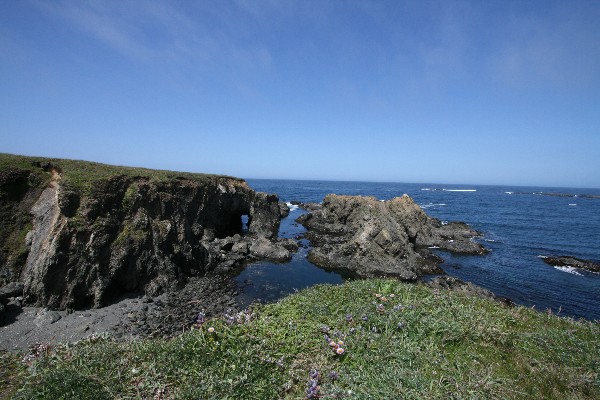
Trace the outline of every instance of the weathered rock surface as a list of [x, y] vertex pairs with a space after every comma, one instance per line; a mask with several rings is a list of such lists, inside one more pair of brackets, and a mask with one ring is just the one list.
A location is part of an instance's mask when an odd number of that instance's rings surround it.
[[577, 258], [569, 256], [559, 256], [557, 257], [542, 257], [543, 261], [550, 265], [559, 267], [564, 266], [568, 266], [583, 269], [594, 272], [600, 272], [600, 263], [588, 260], [584, 260]]
[[[18, 232], [1, 232], [0, 290], [9, 291], [1, 285], [11, 281], [22, 281], [24, 303], [61, 310], [105, 306], [126, 294], [156, 296], [171, 290], [183, 287], [189, 278], [213, 272], [229, 272], [249, 262], [262, 258], [281, 260], [289, 258], [289, 250], [275, 239], [283, 211], [276, 195], [255, 192], [242, 180], [223, 176], [179, 177], [163, 179], [127, 174], [108, 174], [105, 178], [97, 179], [87, 193], [62, 180], [60, 165], [40, 162], [31, 164], [31, 169], [10, 168], [0, 171], [0, 210], [5, 218], [20, 211], [19, 221], [13, 219], [8, 227]], [[247, 233], [242, 226], [242, 215], [248, 215]], [[17, 243], [13, 250], [6, 252], [7, 244]], [[48, 178], [41, 182], [39, 176]]]
[[471, 239], [481, 234], [463, 223], [442, 224], [439, 220], [430, 217], [407, 195], [384, 202], [371, 197], [327, 195], [324, 200], [321, 209], [302, 216], [298, 219], [308, 230], [307, 236], [313, 247], [308, 256], [310, 261], [323, 268], [335, 270], [344, 270], [358, 277], [387, 276], [394, 276], [411, 281], [422, 275], [441, 272], [438, 265], [442, 260], [429, 251], [428, 246], [465, 254], [485, 254], [485, 248]]
[[[260, 193], [255, 193], [250, 209], [249, 218], [249, 232], [258, 236], [268, 238], [272, 238], [276, 236], [279, 228], [281, 214], [281, 210], [277, 195], [273, 194], [268, 194], [258, 192]], [[273, 217], [277, 215], [277, 219]]]

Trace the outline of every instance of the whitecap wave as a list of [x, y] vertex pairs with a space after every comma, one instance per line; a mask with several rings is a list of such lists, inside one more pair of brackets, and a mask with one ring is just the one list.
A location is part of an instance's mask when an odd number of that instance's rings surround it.
[[420, 205], [421, 208], [425, 208], [436, 207], [446, 206], [448, 204], [442, 203], [427, 203], [429, 204], [424, 204]]
[[437, 246], [430, 246], [427, 248], [432, 249], [438, 249], [441, 247]]
[[577, 268], [570, 266], [554, 266], [555, 269], [575, 275], [582, 276], [583, 276], [578, 270]]
[[429, 188], [422, 188], [419, 190], [424, 191], [431, 191], [431, 189]]
[[509, 194], [510, 195], [514, 193], [514, 192], [507, 191], [506, 193], [505, 191], [505, 194]]
[[578, 205], [574, 203], [570, 203], [569, 206], [575, 206]]
[[540, 255], [538, 255], [537, 258], [539, 258], [543, 259], [548, 258], [548, 256]]
[[295, 205], [289, 202], [286, 202], [287, 207], [289, 208], [290, 212], [297, 210], [300, 207], [297, 205]]
[[478, 190], [474, 189], [442, 189], [443, 191], [452, 192], [475, 192]]

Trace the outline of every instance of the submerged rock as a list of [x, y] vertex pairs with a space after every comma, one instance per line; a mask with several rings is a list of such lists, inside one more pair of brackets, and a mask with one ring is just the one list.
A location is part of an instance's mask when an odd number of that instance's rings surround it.
[[387, 201], [379, 201], [373, 197], [327, 195], [324, 200], [321, 208], [302, 216], [297, 220], [308, 229], [307, 235], [313, 246], [308, 257], [311, 262], [325, 269], [344, 270], [358, 277], [387, 276], [395, 276], [404, 280], [416, 280], [419, 276], [441, 272], [438, 265], [442, 260], [429, 251], [428, 246], [465, 254], [485, 254], [487, 249], [470, 239], [481, 234], [464, 223], [443, 224], [438, 220], [429, 216], [407, 195]]

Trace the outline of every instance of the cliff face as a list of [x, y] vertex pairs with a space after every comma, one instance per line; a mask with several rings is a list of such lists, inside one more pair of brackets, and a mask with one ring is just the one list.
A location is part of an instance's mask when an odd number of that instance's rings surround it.
[[386, 275], [398, 277], [405, 280], [413, 280], [422, 275], [441, 272], [437, 265], [442, 261], [427, 249], [434, 246], [446, 250], [468, 254], [484, 254], [486, 249], [469, 239], [480, 234], [463, 223], [452, 223], [444, 225], [438, 220], [429, 216], [407, 195], [384, 202], [371, 197], [327, 195], [324, 200], [322, 208], [305, 215], [299, 220], [309, 231], [308, 236], [314, 248], [309, 254], [309, 261], [326, 269], [344, 270], [356, 276], [367, 277]]
[[[199, 179], [186, 175], [158, 179], [133, 173], [111, 174], [94, 180], [87, 190], [82, 190], [63, 177], [59, 162], [54, 165], [45, 165], [44, 180], [31, 178], [40, 175], [40, 162], [27, 169], [13, 167], [10, 180], [4, 179], [5, 187], [20, 188], [21, 192], [11, 198], [4, 191], [0, 203], [5, 214], [12, 210], [28, 210], [29, 220], [22, 215], [12, 226], [12, 231], [27, 232], [19, 249], [7, 245], [9, 240], [4, 236], [2, 273], [5, 281], [23, 281], [25, 302], [59, 309], [107, 305], [125, 293], [145, 293], [152, 296], [181, 286], [188, 276], [201, 275], [220, 267], [224, 263], [230, 268], [247, 262], [254, 256], [245, 250], [253, 240], [274, 240], [279, 226], [280, 212], [277, 196], [255, 193], [243, 180], [218, 176], [203, 176]], [[233, 258], [227, 256], [237, 242], [239, 251]], [[248, 228], [242, 225], [242, 215], [248, 216]]]

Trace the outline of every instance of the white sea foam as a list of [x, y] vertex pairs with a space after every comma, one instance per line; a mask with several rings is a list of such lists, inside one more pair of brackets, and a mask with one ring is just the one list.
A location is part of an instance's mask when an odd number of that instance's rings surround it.
[[569, 206], [575, 206], [578, 205], [574, 203], [570, 203]]
[[548, 258], [548, 256], [540, 255], [538, 255], [537, 258], [542, 258], [543, 259]]
[[448, 221], [442, 221], [441, 224], [444, 225], [448, 225]]
[[581, 273], [579, 273], [577, 268], [570, 266], [554, 266], [554, 268], [564, 272], [566, 272], [574, 275], [583, 276]]
[[474, 189], [443, 189], [443, 191], [454, 192], [475, 192], [478, 190]]
[[286, 204], [290, 210], [290, 212], [298, 209], [299, 208], [298, 206], [293, 204], [289, 202], [286, 202]]
[[424, 191], [431, 191], [431, 189], [429, 188], [422, 188], [419, 190]]
[[427, 248], [432, 249], [438, 249], [441, 247], [437, 246], [430, 246]]
[[436, 207], [446, 206], [448, 204], [442, 203], [428, 203], [430, 204], [426, 204], [420, 205], [421, 208], [425, 208]]
[[514, 193], [512, 192], [509, 191], [505, 192], [505, 193], [510, 195]]

